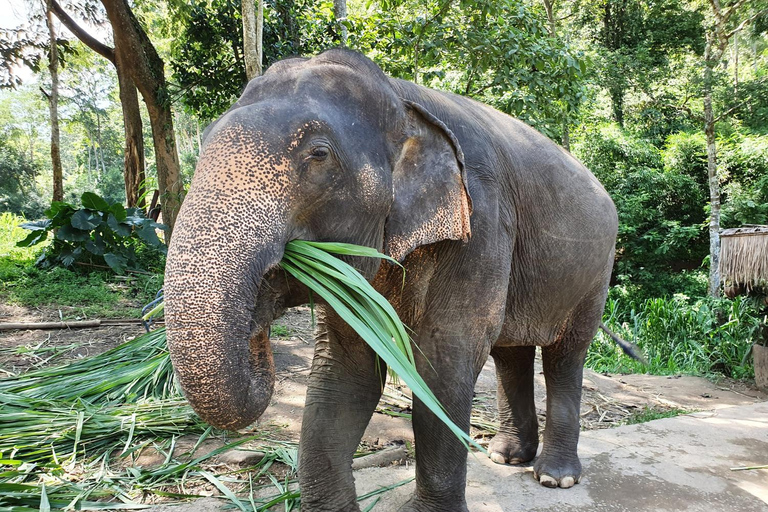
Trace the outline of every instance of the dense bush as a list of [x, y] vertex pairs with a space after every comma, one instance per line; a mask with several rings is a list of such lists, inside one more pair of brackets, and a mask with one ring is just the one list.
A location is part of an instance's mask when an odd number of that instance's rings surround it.
[[647, 367], [622, 355], [612, 340], [600, 332], [591, 346], [587, 358], [587, 366], [601, 372], [647, 372], [655, 374], [717, 374], [735, 378], [752, 378], [754, 370], [748, 354], [753, 341], [764, 335], [762, 330], [767, 320], [765, 313], [761, 311], [761, 300], [739, 297], [733, 300], [708, 298], [692, 299], [679, 294], [671, 298], [658, 298], [635, 302], [627, 302], [611, 299], [607, 302], [604, 323], [623, 338], [636, 341], [649, 361]]
[[706, 196], [704, 186], [696, 175], [699, 159], [697, 145], [681, 136], [671, 142], [667, 153], [610, 123], [585, 131], [573, 144], [573, 152], [601, 181], [615, 202], [619, 218], [619, 228], [614, 275], [615, 282], [622, 284], [630, 283], [648, 297], [675, 293], [678, 289], [673, 285], [674, 273], [680, 270], [698, 268], [707, 253], [707, 239], [704, 229]]
[[722, 215], [721, 224], [724, 228], [738, 226], [742, 224], [768, 224], [768, 138], [751, 135], [742, 135], [738, 133], [721, 142], [720, 157], [720, 168], [721, 178], [724, 182]]
[[155, 231], [166, 227], [144, 216], [143, 212], [136, 208], [124, 208], [122, 204], [109, 202], [91, 192], [85, 192], [81, 198], [83, 207], [78, 209], [66, 202], [54, 202], [46, 212], [46, 220], [26, 223], [21, 226], [31, 231], [28, 237], [16, 244], [22, 247], [32, 246], [45, 241], [50, 233], [55, 234], [52, 243], [46, 247], [37, 262], [42, 267], [60, 266], [69, 267], [76, 263], [84, 263], [94, 265], [107, 265], [119, 275], [129, 268], [135, 269], [141, 266], [140, 255], [148, 250], [165, 255], [166, 248]]
[[0, 133], [0, 212], [9, 212], [20, 213], [28, 217], [37, 217], [42, 213], [45, 207], [38, 191], [34, 186], [30, 186], [41, 171], [41, 167], [37, 162], [26, 157], [19, 148], [12, 144], [6, 133]]

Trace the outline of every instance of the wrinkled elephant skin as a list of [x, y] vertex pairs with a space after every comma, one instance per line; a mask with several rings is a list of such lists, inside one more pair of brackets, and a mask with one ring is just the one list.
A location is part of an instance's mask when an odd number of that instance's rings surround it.
[[[534, 466], [534, 475], [544, 486], [569, 488], [580, 480], [581, 467], [577, 454], [582, 368], [588, 346], [597, 329], [606, 298], [618, 225], [614, 205], [595, 177], [566, 151], [521, 122], [472, 100], [386, 77], [373, 62], [354, 52], [333, 49], [311, 59], [291, 59], [274, 64], [264, 75], [251, 81], [239, 100], [206, 131], [203, 150], [170, 246], [166, 274], [166, 318], [171, 356], [184, 392], [197, 412], [212, 425], [235, 430], [256, 421], [270, 401], [275, 376], [267, 328], [287, 307], [308, 302], [308, 290], [277, 267], [287, 242], [296, 239], [348, 242], [373, 247], [401, 261], [407, 273], [404, 287], [400, 268], [374, 259], [349, 259], [392, 303], [404, 322], [412, 329], [419, 371], [459, 427], [468, 430], [475, 379], [490, 353], [497, 367], [500, 430], [489, 446], [491, 458], [500, 464], [533, 461], [538, 447], [537, 419], [533, 399], [533, 362], [536, 346], [541, 347], [547, 388], [547, 418], [542, 451]], [[382, 392], [376, 356], [332, 310], [320, 304], [315, 355], [309, 383], [301, 435], [299, 473], [303, 511], [358, 511], [350, 461]], [[415, 494], [403, 511], [465, 511], [466, 448], [416, 399], [413, 408], [417, 477]]]

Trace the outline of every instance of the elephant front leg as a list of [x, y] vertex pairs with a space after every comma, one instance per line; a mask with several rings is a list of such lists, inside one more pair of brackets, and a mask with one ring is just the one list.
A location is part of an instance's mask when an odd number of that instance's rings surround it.
[[538, 422], [534, 399], [534, 369], [535, 347], [497, 347], [491, 350], [491, 354], [495, 362], [497, 383], [497, 396], [500, 424], [498, 432], [491, 441], [489, 447], [490, 456], [493, 461], [500, 464], [517, 464], [531, 461], [535, 457], [539, 442], [538, 433]]
[[[468, 512], [465, 496], [467, 448], [418, 398], [413, 399], [413, 426], [415, 441], [416, 475], [416, 494], [399, 512]], [[465, 432], [469, 432], [474, 385], [479, 371], [487, 357], [487, 351], [479, 355], [463, 346], [446, 342], [436, 343], [430, 341], [419, 345], [429, 363], [421, 357], [417, 358], [418, 370], [456, 425]]]
[[341, 512], [359, 512], [351, 466], [354, 453], [381, 396], [385, 367], [377, 364], [375, 354], [366, 344], [350, 333], [341, 334], [321, 323], [318, 328], [317, 344], [310, 377], [302, 423], [299, 462], [299, 479], [302, 496], [302, 512], [326, 511]]
[[543, 367], [546, 381], [547, 395], [547, 410], [543, 449], [534, 466], [534, 475], [543, 486], [569, 488], [580, 481], [582, 468], [577, 453], [580, 426], [580, 408], [583, 368], [587, 348], [570, 345], [565, 341], [542, 349]]

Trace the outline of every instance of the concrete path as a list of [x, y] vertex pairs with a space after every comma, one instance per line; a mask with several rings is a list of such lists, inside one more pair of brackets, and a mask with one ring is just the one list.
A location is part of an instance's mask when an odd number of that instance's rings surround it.
[[[469, 456], [467, 500], [471, 512], [763, 512], [768, 512], [768, 470], [730, 471], [732, 467], [768, 465], [768, 401], [610, 429], [583, 432], [578, 446], [585, 472], [581, 483], [570, 489], [549, 489], [541, 486], [533, 479], [531, 467], [497, 465], [481, 454]], [[401, 467], [361, 469], [355, 475], [359, 495], [413, 478], [414, 467]], [[415, 484], [411, 482], [382, 495], [372, 512], [395, 512], [410, 498]], [[221, 510], [227, 501], [209, 498], [183, 505], [162, 507], [154, 510], [165, 512], [212, 512]], [[363, 508], [371, 503], [370, 499], [362, 503]]]
[[[469, 456], [467, 500], [471, 512], [541, 512], [545, 511], [570, 512], [583, 511], [642, 512], [768, 512], [768, 470], [731, 471], [730, 468], [768, 464], [768, 402], [658, 420], [642, 424], [582, 433], [579, 450], [584, 467], [584, 476], [580, 484], [569, 490], [543, 488], [533, 478], [531, 468], [495, 465], [482, 455]], [[359, 495], [383, 485], [389, 485], [414, 476], [413, 468], [364, 469], [356, 473]], [[411, 483], [385, 494], [374, 508], [373, 512], [395, 512], [413, 492], [415, 484]]]

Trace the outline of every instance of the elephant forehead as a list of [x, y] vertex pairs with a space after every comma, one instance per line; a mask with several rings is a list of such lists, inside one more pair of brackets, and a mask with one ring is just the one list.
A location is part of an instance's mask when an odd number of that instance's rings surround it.
[[241, 196], [255, 197], [264, 195], [283, 196], [289, 191], [291, 166], [285, 154], [285, 148], [277, 148], [266, 139], [264, 132], [237, 125], [230, 125], [219, 130], [207, 143], [198, 163], [192, 185], [194, 192], [207, 191], [223, 199]]
[[[233, 263], [245, 257], [234, 245], [223, 244], [222, 240], [231, 237], [240, 240], [259, 239], [263, 242], [278, 240], [281, 235], [280, 227], [293, 193], [290, 164], [283, 151], [272, 151], [261, 132], [238, 126], [228, 126], [220, 129], [210, 138], [198, 163], [189, 193], [181, 207], [178, 224], [183, 228], [174, 233], [174, 243], [181, 252], [197, 253], [207, 251]], [[190, 230], [185, 229], [189, 222]]]

